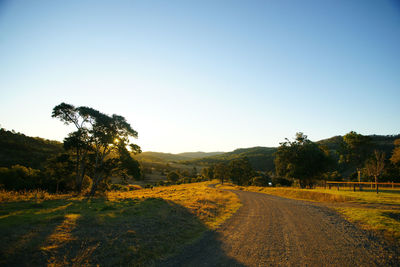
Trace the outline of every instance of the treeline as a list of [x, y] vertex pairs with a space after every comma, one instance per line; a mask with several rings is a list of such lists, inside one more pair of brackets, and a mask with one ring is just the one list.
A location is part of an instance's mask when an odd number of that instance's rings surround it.
[[[128, 179], [138, 179], [142, 178], [141, 169], [138, 162], [132, 158], [132, 154], [141, 153], [140, 147], [129, 142], [131, 137], [136, 138], [137, 133], [122, 116], [114, 115], [110, 116], [92, 108], [83, 106], [77, 107], [62, 102], [53, 109], [52, 117], [59, 119], [65, 124], [74, 126], [75, 130], [66, 137], [60, 149], [53, 149], [55, 144], [38, 139], [34, 139], [12, 133], [13, 137], [9, 137], [4, 147], [17, 153], [12, 154], [21, 156], [16, 166], [11, 162], [1, 161], [4, 167], [0, 167], [0, 187], [7, 190], [38, 189], [44, 189], [50, 191], [73, 191], [80, 193], [87, 191], [92, 196], [97, 190], [108, 188], [110, 179], [113, 175]], [[36, 149], [36, 141], [40, 141], [43, 149]], [[35, 153], [40, 156], [40, 162], [36, 162]], [[3, 129], [2, 134], [8, 136], [11, 134]], [[30, 160], [24, 161], [25, 157]]]
[[396, 152], [399, 145], [400, 135], [382, 136], [377, 135], [365, 136], [352, 131], [344, 136], [338, 136], [312, 143], [303, 133], [298, 133], [293, 142], [287, 139], [277, 148], [257, 147], [245, 149], [240, 149], [220, 155], [185, 162], [194, 163], [205, 166], [207, 170], [213, 170], [218, 166], [228, 165], [236, 160], [246, 158], [255, 172], [268, 176], [272, 185], [288, 185], [295, 184], [301, 187], [310, 187], [325, 180], [354, 181], [373, 181], [378, 180], [384, 182], [389, 181], [400, 182], [400, 170], [398, 160], [396, 162]]
[[[232, 160], [228, 162], [222, 162], [203, 168], [201, 172], [201, 176], [209, 180], [215, 179], [219, 179], [222, 184], [228, 181], [241, 186], [255, 185], [256, 186], [267, 186], [276, 185], [282, 183], [281, 179], [278, 181], [275, 177], [268, 174], [269, 173], [254, 170], [248, 158], [244, 157]], [[285, 186], [286, 185], [290, 185], [290, 181], [288, 180], [283, 182]]]
[[221, 154], [188, 161], [183, 161], [182, 163], [199, 165], [208, 166], [215, 165], [219, 163], [227, 163], [236, 159], [247, 158], [251, 165], [254, 170], [265, 172], [274, 172], [274, 154], [278, 148], [262, 147], [251, 147], [253, 148], [237, 149], [233, 151]]
[[374, 138], [351, 131], [342, 138], [335, 137], [336, 141], [336, 147], [330, 147], [322, 142], [316, 143], [311, 141], [302, 133], [297, 133], [294, 141], [287, 140], [282, 142], [275, 155], [275, 169], [276, 175], [288, 178], [296, 182], [303, 188], [307, 187], [311, 188], [316, 184], [325, 180], [332, 180], [357, 181], [362, 182], [367, 181], [382, 182], [389, 181], [400, 182], [400, 139], [393, 139], [392, 150], [388, 150], [388, 146], [387, 142], [374, 143]]
[[[92, 194], [99, 189], [103, 190], [109, 188], [111, 177], [119, 177], [125, 185], [132, 179], [140, 180], [156, 172], [167, 179], [147, 186], [185, 183], [218, 178], [221, 182], [230, 181], [239, 185], [280, 185], [287, 186], [295, 184], [301, 187], [311, 187], [326, 180], [353, 181], [389, 181], [400, 182], [400, 135], [392, 136], [365, 136], [352, 131], [344, 136], [338, 136], [312, 143], [303, 133], [297, 133], [293, 142], [287, 139], [277, 148], [256, 147], [245, 149], [238, 149], [232, 152], [221, 154], [217, 152], [210, 154], [214, 156], [177, 163], [148, 161], [137, 162], [135, 158], [141, 152], [140, 147], [130, 142], [130, 137], [137, 137], [137, 133], [122, 116], [114, 115], [110, 116], [88, 107], [76, 107], [63, 103], [54, 108], [52, 116], [67, 124], [75, 126], [75, 130], [66, 137], [63, 143], [37, 138], [28, 137], [22, 134], [0, 128], [0, 188], [9, 190], [44, 189], [52, 192], [65, 191], [88, 192]], [[194, 157], [204, 153], [184, 153], [179, 156]], [[199, 170], [189, 165], [200, 165]], [[171, 158], [171, 154], [158, 153]], [[157, 154], [152, 152], [147, 156]]]
[[23, 134], [1, 128], [0, 131], [0, 167], [10, 167], [17, 164], [34, 169], [43, 169], [46, 161], [50, 158], [64, 151], [62, 143], [48, 140], [37, 137], [29, 137]]

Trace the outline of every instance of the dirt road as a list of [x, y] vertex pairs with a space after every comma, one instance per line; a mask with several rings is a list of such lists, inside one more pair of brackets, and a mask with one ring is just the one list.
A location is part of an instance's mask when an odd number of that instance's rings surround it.
[[179, 255], [160, 264], [160, 266], [400, 266], [400, 259], [395, 249], [370, 233], [359, 229], [345, 220], [328, 208], [308, 202], [287, 199], [253, 192], [234, 191], [240, 198], [244, 205], [228, 221], [215, 232], [208, 232], [197, 242], [188, 247]]

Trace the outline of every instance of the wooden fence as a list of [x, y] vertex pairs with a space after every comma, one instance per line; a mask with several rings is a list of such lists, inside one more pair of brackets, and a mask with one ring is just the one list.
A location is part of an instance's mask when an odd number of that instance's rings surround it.
[[330, 189], [335, 188], [340, 191], [341, 186], [343, 189], [347, 188], [354, 191], [358, 190], [361, 191], [364, 189], [376, 189], [377, 194], [379, 190], [379, 188], [384, 189], [400, 189], [400, 183], [388, 182], [377, 182], [379, 183], [371, 182], [354, 182], [334, 181], [326, 181], [325, 186], [325, 188], [329, 188]]

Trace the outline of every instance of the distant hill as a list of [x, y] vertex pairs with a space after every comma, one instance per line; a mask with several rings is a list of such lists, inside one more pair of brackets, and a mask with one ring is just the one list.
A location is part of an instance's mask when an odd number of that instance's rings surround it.
[[137, 160], [141, 161], [157, 163], [163, 163], [172, 162], [185, 161], [212, 156], [222, 154], [225, 152], [187, 152], [176, 154], [169, 153], [155, 152], [143, 152], [139, 154], [134, 156]]
[[273, 162], [274, 158], [274, 154], [278, 148], [264, 147], [253, 147], [251, 148], [243, 148], [237, 149], [233, 151], [213, 156], [206, 157], [204, 158], [191, 160], [186, 162], [189, 163], [199, 165], [209, 165], [221, 162], [228, 162], [232, 160], [240, 158], [247, 157], [254, 169], [261, 171], [274, 171], [274, 164]]
[[[275, 147], [253, 147], [249, 148], [240, 148], [228, 153], [220, 152], [186, 152], [177, 154], [156, 152], [144, 152], [133, 157], [140, 161], [150, 163], [155, 163], [164, 165], [169, 162], [173, 162], [181, 164], [199, 165], [206, 166], [221, 162], [228, 162], [234, 159], [247, 157], [255, 170], [264, 171], [274, 171], [274, 154], [278, 148]], [[17, 164], [38, 169], [42, 168], [45, 161], [54, 155], [63, 152], [63, 147], [61, 142], [48, 140], [37, 137], [28, 137], [21, 133], [17, 133], [0, 128], [0, 167], [8, 167]], [[372, 145], [371, 150], [376, 149], [384, 151], [387, 157], [390, 157], [394, 147], [393, 141], [400, 138], [400, 135], [370, 135]], [[318, 144], [326, 146], [330, 151], [338, 151], [343, 141], [343, 136], [335, 136], [330, 138], [317, 141]]]
[[45, 161], [52, 156], [64, 151], [62, 143], [55, 141], [48, 140], [37, 137], [29, 137], [21, 133], [17, 133], [3, 129], [0, 129], [0, 167], [9, 167], [17, 164], [36, 169], [42, 168]]
[[[201, 165], [210, 165], [222, 162], [228, 162], [237, 158], [247, 157], [255, 170], [262, 171], [274, 171], [274, 154], [278, 149], [275, 147], [253, 147], [251, 148], [243, 148], [234, 150], [234, 151], [208, 157], [186, 161], [186, 163]], [[377, 149], [385, 152], [387, 157], [390, 157], [394, 147], [393, 143], [395, 139], [399, 139], [400, 135], [389, 135], [385, 136], [381, 135], [370, 135], [371, 141], [371, 150]], [[335, 136], [330, 138], [317, 141], [318, 144], [325, 146], [332, 151], [338, 151], [343, 142], [343, 136]]]
[[[371, 142], [371, 149], [374, 150], [380, 150], [385, 152], [388, 158], [391, 154], [394, 148], [394, 140], [398, 139], [400, 138], [400, 134], [398, 135], [369, 135], [368, 137], [370, 138]], [[339, 150], [341, 145], [344, 141], [343, 140], [343, 136], [335, 136], [330, 138], [317, 141], [318, 144], [326, 146], [329, 150]]]

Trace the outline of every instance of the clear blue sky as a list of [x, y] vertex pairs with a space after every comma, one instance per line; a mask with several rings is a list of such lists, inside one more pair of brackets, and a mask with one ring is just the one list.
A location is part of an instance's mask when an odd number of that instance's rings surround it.
[[264, 146], [277, 146], [285, 137], [292, 138], [297, 131], [302, 131], [315, 141], [354, 130], [363, 134], [400, 134], [400, 5], [398, 1], [373, 0], [257, 1], [82, 1], [0, 1], [0, 126], [27, 134], [61, 141], [71, 129], [51, 117], [52, 108], [61, 102], [92, 107], [106, 113], [123, 115], [139, 133], [138, 143], [145, 150], [168, 152], [199, 151], [229, 151], [239, 147]]

